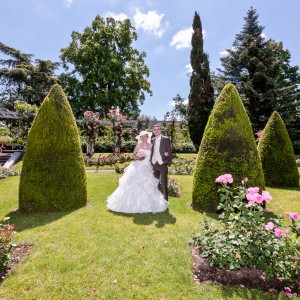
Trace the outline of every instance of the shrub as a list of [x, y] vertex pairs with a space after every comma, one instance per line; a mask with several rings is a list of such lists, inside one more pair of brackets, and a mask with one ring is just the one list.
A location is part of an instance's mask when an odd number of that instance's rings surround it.
[[52, 88], [44, 100], [34, 121], [28, 136], [20, 181], [19, 192], [19, 210], [26, 212], [47, 212], [62, 211], [79, 208], [85, 205], [87, 200], [87, 192], [85, 171], [83, 157], [80, 145], [78, 130], [70, 105], [61, 87], [56, 84]]
[[287, 187], [299, 187], [299, 176], [291, 141], [283, 121], [277, 112], [274, 111], [267, 123], [258, 145], [258, 150], [261, 158], [264, 174], [266, 185], [270, 186]]
[[7, 266], [10, 261], [10, 255], [12, 251], [11, 237], [15, 232], [15, 226], [12, 224], [8, 224], [8, 222], [9, 218], [4, 218], [0, 223], [0, 270], [1, 270], [6, 266]]
[[137, 143], [136, 141], [122, 141], [121, 146], [121, 152], [130, 153], [132, 153]]
[[223, 173], [231, 173], [239, 182], [248, 174], [250, 180], [250, 184], [264, 189], [264, 180], [261, 162], [258, 153], [250, 122], [236, 89], [233, 84], [227, 84], [223, 89], [216, 101], [214, 107], [207, 123], [201, 144], [199, 149], [197, 162], [194, 174], [192, 198], [192, 207], [197, 210], [215, 212], [219, 203], [217, 188], [214, 181], [218, 174]]
[[196, 149], [194, 145], [192, 144], [194, 143], [176, 143], [172, 150], [175, 153], [196, 153]]
[[[222, 210], [222, 214], [219, 215], [219, 224], [214, 224], [210, 223], [205, 219], [203, 223], [204, 227], [199, 234], [195, 234], [192, 238], [192, 242], [199, 250], [199, 254], [203, 257], [208, 259], [211, 267], [225, 268], [233, 270], [239, 269], [244, 266], [261, 270], [265, 272], [267, 279], [272, 278], [280, 277], [288, 281], [292, 281], [300, 275], [300, 266], [298, 245], [297, 241], [288, 237], [290, 233], [288, 228], [283, 229], [279, 227], [284, 218], [276, 218], [266, 223], [263, 210], [261, 203], [273, 200], [267, 191], [263, 191], [259, 194], [259, 187], [250, 188], [246, 189], [246, 180], [242, 181], [243, 185], [236, 188], [230, 188], [228, 179], [231, 174], [224, 174], [216, 179], [217, 182], [221, 182], [223, 186], [219, 189], [220, 197], [220, 203], [218, 208]], [[286, 214], [293, 219], [292, 229], [295, 233], [299, 227], [295, 220], [299, 219], [299, 214], [288, 212]]]

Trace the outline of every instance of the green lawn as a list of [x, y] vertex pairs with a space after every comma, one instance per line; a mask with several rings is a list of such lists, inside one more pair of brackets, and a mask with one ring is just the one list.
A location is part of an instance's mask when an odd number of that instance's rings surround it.
[[[23, 259], [0, 286], [0, 299], [131, 299], [213, 299], [286, 299], [271, 294], [239, 288], [227, 288], [206, 284], [199, 286], [193, 282], [191, 251], [188, 241], [193, 232], [199, 231], [198, 224], [204, 215], [191, 210], [188, 205], [191, 201], [192, 176], [174, 176], [179, 181], [183, 196], [179, 198], [170, 197], [169, 211], [157, 214], [143, 214], [129, 215], [109, 212], [106, 208], [106, 198], [117, 187], [117, 175], [113, 173], [87, 173], [88, 183], [88, 203], [86, 207], [73, 211], [62, 213], [26, 215], [16, 212], [18, 205], [18, 189], [19, 177], [10, 177], [0, 181], [0, 199], [1, 207], [0, 218], [10, 214], [11, 222], [16, 224], [17, 232], [12, 241], [17, 244], [34, 244], [28, 256]], [[292, 211], [300, 211], [299, 189], [268, 189], [273, 197], [269, 208], [277, 212]]]

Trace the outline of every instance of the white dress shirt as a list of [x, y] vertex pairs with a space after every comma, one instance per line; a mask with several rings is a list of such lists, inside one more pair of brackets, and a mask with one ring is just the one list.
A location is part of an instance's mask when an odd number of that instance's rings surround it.
[[159, 151], [160, 147], [161, 137], [161, 135], [157, 137], [156, 136], [154, 144], [153, 148], [154, 147], [153, 151], [152, 162], [154, 165], [157, 161], [158, 163], [158, 164], [162, 165], [163, 163], [161, 155]]

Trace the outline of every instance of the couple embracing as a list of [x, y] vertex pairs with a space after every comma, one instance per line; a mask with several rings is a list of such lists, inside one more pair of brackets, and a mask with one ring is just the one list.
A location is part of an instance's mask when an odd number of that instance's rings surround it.
[[[170, 140], [168, 137], [161, 135], [161, 128], [160, 124], [154, 124], [153, 129], [154, 136], [151, 140], [152, 133], [143, 131], [137, 136], [138, 142], [134, 149], [133, 153], [137, 160], [129, 165], [124, 171], [124, 175], [120, 178], [118, 188], [107, 198], [107, 207], [113, 211], [127, 213], [146, 213], [151, 212], [153, 213], [165, 211], [168, 206], [168, 192], [167, 183], [168, 168], [172, 161], [172, 152]], [[162, 193], [158, 190], [159, 183], [161, 186]]]

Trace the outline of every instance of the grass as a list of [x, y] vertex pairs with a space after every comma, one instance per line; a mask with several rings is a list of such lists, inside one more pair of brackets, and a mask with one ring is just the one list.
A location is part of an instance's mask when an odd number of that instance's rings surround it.
[[[1, 206], [0, 219], [9, 214], [18, 231], [13, 238], [15, 244], [34, 244], [27, 258], [23, 258], [17, 266], [0, 286], [0, 299], [144, 299], [259, 299], [285, 299], [284, 297], [247, 289], [222, 287], [206, 284], [199, 286], [193, 282], [191, 250], [187, 242], [193, 233], [199, 231], [198, 224], [204, 215], [190, 209], [188, 205], [191, 201], [192, 176], [173, 176], [179, 181], [183, 196], [179, 198], [171, 197], [168, 211], [156, 214], [125, 214], [109, 212], [106, 208], [106, 199], [116, 187], [118, 176], [114, 173], [87, 173], [88, 183], [88, 205], [78, 210], [61, 213], [25, 215], [16, 211], [18, 204], [18, 189], [19, 177], [10, 177], [0, 181], [0, 200]], [[280, 190], [276, 189], [268, 189], [274, 199], [270, 205], [270, 209], [278, 209], [281, 213], [288, 210], [300, 211], [299, 189]]]

